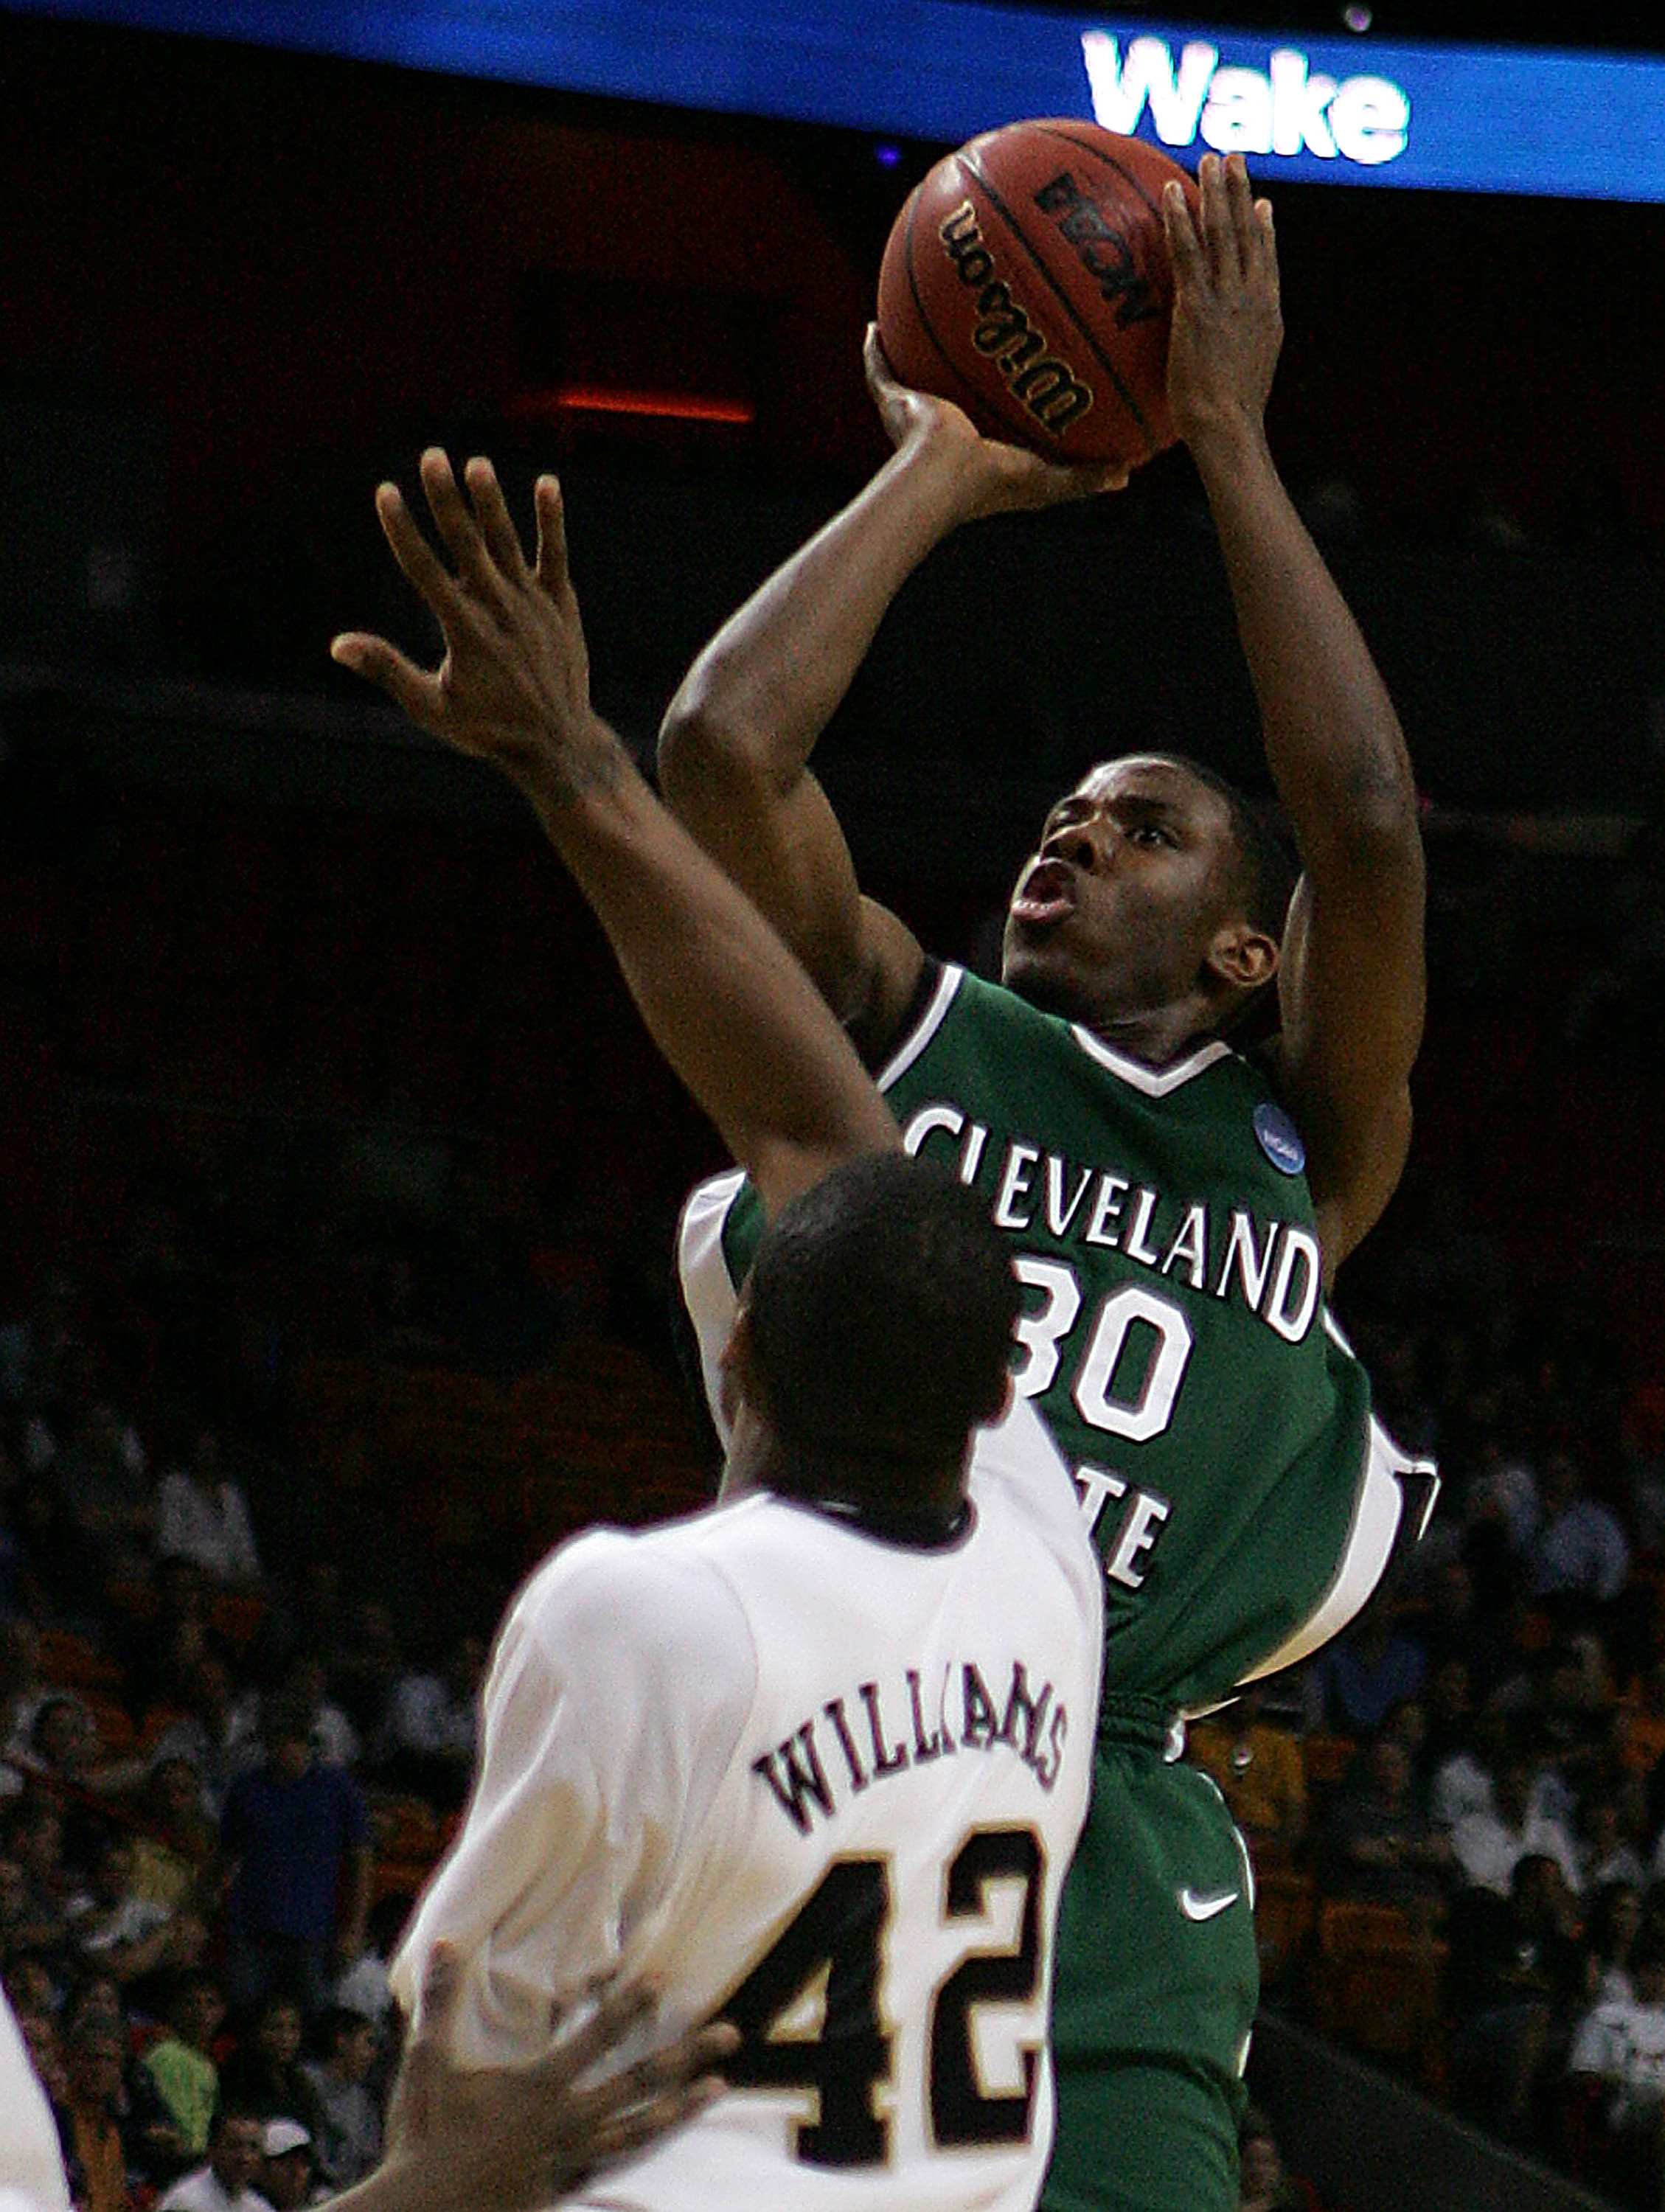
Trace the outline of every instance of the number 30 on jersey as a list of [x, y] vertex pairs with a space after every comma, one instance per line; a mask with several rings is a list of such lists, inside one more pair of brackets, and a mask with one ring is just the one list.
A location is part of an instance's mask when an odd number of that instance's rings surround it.
[[[1082, 1421], [1097, 1431], [1139, 1444], [1164, 1433], [1172, 1420], [1194, 1342], [1190, 1323], [1178, 1305], [1142, 1284], [1128, 1282], [1109, 1292], [1099, 1306], [1075, 1363], [1068, 1395]], [[1083, 1297], [1074, 1271], [1062, 1261], [1033, 1255], [1018, 1255], [1012, 1263], [1021, 1282], [1042, 1297], [1039, 1308], [1021, 1316], [1016, 1332], [1024, 1356], [1013, 1374], [1014, 1387], [1025, 1397], [1043, 1398], [1053, 1388], [1066, 1349], [1073, 1352]], [[1110, 1501], [1127, 1499], [1110, 1541], [1101, 1544], [1107, 1580], [1136, 1590], [1145, 1580], [1149, 1554], [1170, 1510], [1168, 1501], [1153, 1492], [1133, 1490], [1123, 1477], [1108, 1469], [1081, 1463], [1074, 1475], [1091, 1533]]]

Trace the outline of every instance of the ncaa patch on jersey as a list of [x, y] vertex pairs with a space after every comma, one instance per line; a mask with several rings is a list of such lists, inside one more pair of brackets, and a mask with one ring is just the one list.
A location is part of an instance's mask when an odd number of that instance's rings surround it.
[[1270, 1101], [1264, 1101], [1255, 1108], [1251, 1121], [1259, 1144], [1273, 1168], [1290, 1177], [1301, 1174], [1306, 1164], [1304, 1144], [1294, 1123], [1280, 1107]]

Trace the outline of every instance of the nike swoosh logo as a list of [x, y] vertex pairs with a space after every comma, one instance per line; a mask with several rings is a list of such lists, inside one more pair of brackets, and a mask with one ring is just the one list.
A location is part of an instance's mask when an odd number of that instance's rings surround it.
[[1212, 1919], [1239, 1901], [1241, 1893], [1235, 1889], [1212, 1893], [1200, 1893], [1187, 1886], [1178, 1892], [1178, 1899], [1182, 1913], [1193, 1923], [1201, 1923]]

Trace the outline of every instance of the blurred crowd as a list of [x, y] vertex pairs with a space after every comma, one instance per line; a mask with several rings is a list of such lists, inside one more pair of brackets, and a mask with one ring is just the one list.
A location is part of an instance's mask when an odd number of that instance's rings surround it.
[[1638, 2206], [1659, 2204], [1665, 2155], [1665, 1566], [1661, 1549], [1665, 1401], [1656, 1383], [1630, 1376], [1596, 1315], [1552, 1300], [1529, 1318], [1516, 1312], [1482, 1239], [1444, 1284], [1413, 1267], [1419, 1291], [1407, 1307], [1358, 1317], [1384, 1418], [1404, 1443], [1439, 1458], [1445, 1486], [1436, 1521], [1349, 1632], [1295, 1674], [1270, 1681], [1190, 1729], [1188, 1754], [1217, 1779], [1249, 1843], [1259, 1877], [1261, 1940], [1269, 1997], [1383, 2058], [1504, 2140], [1560, 2163]]
[[280, 2211], [344, 2188], [375, 2165], [394, 2041], [386, 1965], [422, 1873], [436, 1855], [468, 1785], [484, 1649], [479, 1635], [425, 1619], [404, 1623], [325, 1547], [282, 1576], [268, 1571], [245, 1476], [253, 1455], [204, 1417], [178, 1428], [158, 1451], [120, 1398], [119, 1380], [75, 1284], [58, 1280], [39, 1307], [4, 1330], [0, 1438], [0, 1974], [57, 2115], [76, 2201], [96, 2212], [156, 2203], [210, 2212], [263, 2197]]

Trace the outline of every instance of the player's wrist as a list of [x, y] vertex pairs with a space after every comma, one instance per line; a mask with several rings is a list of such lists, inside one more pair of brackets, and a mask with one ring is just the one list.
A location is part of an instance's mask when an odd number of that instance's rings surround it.
[[921, 521], [941, 535], [999, 507], [1004, 483], [1000, 451], [980, 435], [964, 417], [957, 421], [934, 409], [925, 414], [918, 428], [898, 450], [891, 465], [907, 486], [909, 502]]
[[1243, 404], [1206, 404], [1176, 415], [1176, 425], [1206, 483], [1242, 474], [1272, 464], [1261, 410]]
[[523, 760], [514, 778], [546, 824], [552, 817], [568, 815], [575, 809], [592, 809], [617, 799], [636, 778], [633, 763], [620, 738], [608, 724], [592, 712], [580, 725], [548, 739]]

